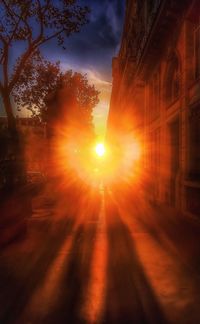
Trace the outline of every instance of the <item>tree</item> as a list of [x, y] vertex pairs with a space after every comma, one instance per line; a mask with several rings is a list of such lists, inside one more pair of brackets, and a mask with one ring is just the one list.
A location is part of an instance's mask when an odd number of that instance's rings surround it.
[[61, 83], [59, 83], [50, 96], [47, 96], [46, 104], [41, 111], [43, 119], [52, 124], [56, 123], [63, 127], [71, 126], [72, 124], [75, 132], [75, 136], [82, 131], [88, 133], [92, 132], [94, 136], [93, 128], [92, 115], [93, 109], [99, 101], [98, 97], [99, 93], [95, 88], [94, 85], [90, 85], [87, 78], [87, 75], [83, 75], [80, 73], [69, 70], [62, 74]]
[[[12, 107], [11, 99], [11, 95], [18, 82], [25, 70], [29, 68], [29, 72], [34, 66], [30, 67], [38, 57], [40, 47], [53, 39], [57, 39], [58, 45], [64, 47], [65, 38], [80, 30], [81, 26], [87, 22], [87, 15], [89, 11], [87, 7], [81, 7], [77, 5], [76, 0], [34, 0], [0, 0], [0, 69], [1, 73], [0, 86], [0, 92], [8, 119], [8, 125], [10, 130], [15, 129], [15, 120]], [[23, 51], [15, 61], [14, 65], [11, 64], [11, 53], [17, 46], [19, 41], [23, 46]], [[27, 82], [31, 74], [30, 72], [26, 77]]]
[[[90, 85], [88, 81], [87, 76], [77, 72], [73, 72], [72, 70], [62, 71], [59, 62], [54, 63], [43, 59], [40, 55], [39, 55], [34, 63], [27, 64], [16, 85], [13, 91], [13, 95], [18, 108], [23, 108], [28, 109], [32, 112], [33, 116], [37, 116], [42, 120], [46, 122], [54, 121], [57, 119], [62, 118], [68, 114], [70, 119], [72, 116], [72, 111], [76, 105], [76, 111], [74, 111], [74, 118], [81, 121], [84, 126], [90, 128], [92, 124], [92, 110], [97, 105], [99, 92], [95, 89], [94, 85]], [[64, 112], [62, 109], [59, 100], [62, 100], [64, 105]], [[27, 75], [29, 75], [28, 82], [27, 81]]]

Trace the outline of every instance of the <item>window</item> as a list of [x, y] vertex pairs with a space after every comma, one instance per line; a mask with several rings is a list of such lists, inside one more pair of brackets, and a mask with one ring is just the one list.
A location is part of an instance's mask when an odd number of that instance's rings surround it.
[[160, 129], [156, 129], [150, 133], [150, 164], [151, 172], [153, 176], [152, 181], [152, 191], [154, 194], [154, 195], [158, 196], [159, 192], [159, 184], [160, 166]]
[[150, 83], [149, 101], [150, 119], [151, 121], [157, 118], [159, 114], [160, 93], [160, 75], [158, 71], [153, 77], [151, 82]]
[[147, 8], [148, 14], [151, 14], [153, 10], [154, 6], [154, 1], [152, 0], [148, 0], [147, 2], [147, 6], [148, 10]]
[[191, 180], [200, 180], [200, 105], [192, 108], [190, 108], [189, 123], [189, 176]]
[[180, 66], [179, 61], [177, 55], [174, 54], [169, 61], [168, 66], [167, 76], [166, 83], [166, 100], [167, 104], [169, 104], [176, 100], [179, 97], [180, 93]]
[[199, 78], [200, 76], [200, 22], [195, 26], [194, 31], [194, 74], [195, 80]]

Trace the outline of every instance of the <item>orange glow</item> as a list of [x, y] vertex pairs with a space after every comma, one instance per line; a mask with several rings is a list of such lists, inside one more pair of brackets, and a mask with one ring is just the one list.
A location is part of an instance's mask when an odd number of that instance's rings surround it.
[[76, 129], [71, 128], [61, 129], [60, 124], [55, 140], [54, 145], [54, 153], [51, 155], [54, 156], [54, 164], [51, 169], [53, 169], [56, 176], [63, 180], [63, 185], [65, 185], [65, 181], [69, 181], [69, 177], [71, 177], [71, 181], [80, 181], [83, 183], [92, 187], [99, 187], [99, 183], [110, 184], [119, 184], [123, 181], [138, 181], [140, 176], [141, 166], [142, 147], [139, 140], [135, 138], [131, 135], [127, 136], [120, 136], [120, 138], [115, 141], [106, 143], [100, 142], [94, 145], [94, 138], [87, 138], [80, 131], [78, 135]]
[[97, 189], [101, 183], [108, 184], [120, 184], [124, 181], [134, 183], [140, 179], [140, 175], [142, 170], [141, 166], [142, 148], [140, 138], [132, 133], [124, 134], [122, 132], [109, 135], [110, 140], [106, 142], [102, 141], [96, 142], [96, 138], [92, 135], [74, 118], [69, 119], [69, 116], [66, 114], [62, 121], [54, 125], [54, 135], [51, 140], [48, 164], [49, 172], [50, 175], [58, 179], [62, 190], [71, 183], [76, 183], [77, 187], [86, 185]]

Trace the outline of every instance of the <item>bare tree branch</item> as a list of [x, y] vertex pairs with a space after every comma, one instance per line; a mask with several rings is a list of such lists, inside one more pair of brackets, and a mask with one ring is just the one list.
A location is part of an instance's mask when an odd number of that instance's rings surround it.
[[[57, 1], [51, 0], [37, 0], [33, 1], [29, 0], [24, 1], [18, 0], [0, 0], [0, 9], [3, 14], [1, 18], [0, 45], [0, 62], [3, 79], [0, 85], [0, 91], [4, 93], [4, 97], [7, 97], [9, 102], [9, 97], [20, 80], [21, 76], [25, 80], [24, 85], [27, 83], [34, 73], [34, 66], [30, 67], [41, 58], [35, 54], [39, 52], [39, 47], [45, 43], [53, 39], [57, 39], [58, 45], [62, 46], [65, 38], [71, 34], [78, 31], [87, 21], [88, 8], [77, 5], [77, 0], [71, 1], [61, 0]], [[9, 61], [10, 57], [10, 52], [11, 46], [14, 50], [17, 41], [20, 41], [26, 43], [26, 47], [23, 53], [16, 59], [16, 63], [10, 75], [9, 74], [11, 65]], [[12, 110], [11, 104], [7, 104], [5, 100], [5, 105], [7, 105], [6, 111]], [[25, 70], [29, 72], [27, 74], [23, 74]], [[36, 22], [38, 27], [33, 26]], [[32, 58], [34, 58], [32, 63]]]
[[0, 39], [4, 45], [8, 43], [7, 42], [6, 40], [0, 32]]
[[39, 42], [42, 38], [44, 34], [44, 24], [42, 10], [41, 4], [39, 0], [37, 0], [38, 8], [38, 13], [39, 11], [38, 17], [40, 24], [40, 31], [38, 36], [35, 40], [35, 44]]
[[30, 57], [33, 53], [36, 48], [31, 44], [21, 58], [21, 59], [12, 78], [8, 86], [9, 91], [12, 91], [13, 87], [18, 80], [20, 76], [20, 74], [23, 70], [24, 66]]
[[11, 38], [10, 36], [9, 42], [11, 42], [16, 32], [20, 22], [22, 21], [26, 27], [27, 28], [27, 32], [28, 32], [27, 38], [29, 45], [31, 45], [32, 35], [32, 31], [31, 27], [28, 23], [26, 19], [23, 17], [26, 11], [26, 7], [23, 12], [22, 12], [20, 16], [16, 13], [15, 14], [15, 15], [18, 19], [18, 24], [16, 24], [16, 27], [14, 31], [13, 30], [13, 34]]
[[46, 6], [45, 4], [42, 8], [42, 12], [44, 15], [49, 6], [50, 2], [50, 0], [47, 0]]
[[53, 39], [62, 34], [65, 30], [66, 29], [61, 29], [61, 30], [45, 38], [41, 41], [40, 41], [38, 45], [40, 46], [45, 43]]
[[3, 85], [1, 81], [0, 82], [0, 91], [1, 95], [3, 91]]
[[8, 58], [9, 53], [8, 52], [9, 46], [7, 43], [4, 48], [4, 53], [3, 68], [3, 73], [4, 83], [4, 87], [6, 87], [7, 89], [8, 83], [8, 60], [9, 56]]
[[21, 14], [20, 16], [15, 13], [14, 15], [18, 18], [18, 21], [16, 21], [16, 24], [12, 32], [10, 37], [9, 38], [9, 42], [10, 44], [13, 39], [16, 33], [20, 23], [23, 19], [23, 15], [25, 12], [25, 8], [24, 10]]
[[4, 5], [7, 11], [7, 12], [10, 16], [15, 22], [16, 23], [14, 16], [14, 14], [8, 3], [4, 0], [2, 0], [2, 2]]
[[3, 44], [2, 53], [0, 60], [0, 65], [2, 65], [5, 55], [5, 49], [7, 45], [7, 43], [4, 37], [0, 34], [0, 40], [1, 40]]

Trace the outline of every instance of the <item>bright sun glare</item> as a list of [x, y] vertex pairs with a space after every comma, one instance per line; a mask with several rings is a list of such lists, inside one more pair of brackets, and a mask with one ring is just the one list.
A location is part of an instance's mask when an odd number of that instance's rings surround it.
[[95, 151], [98, 156], [101, 157], [104, 155], [105, 155], [105, 147], [103, 143], [98, 143], [95, 148]]

